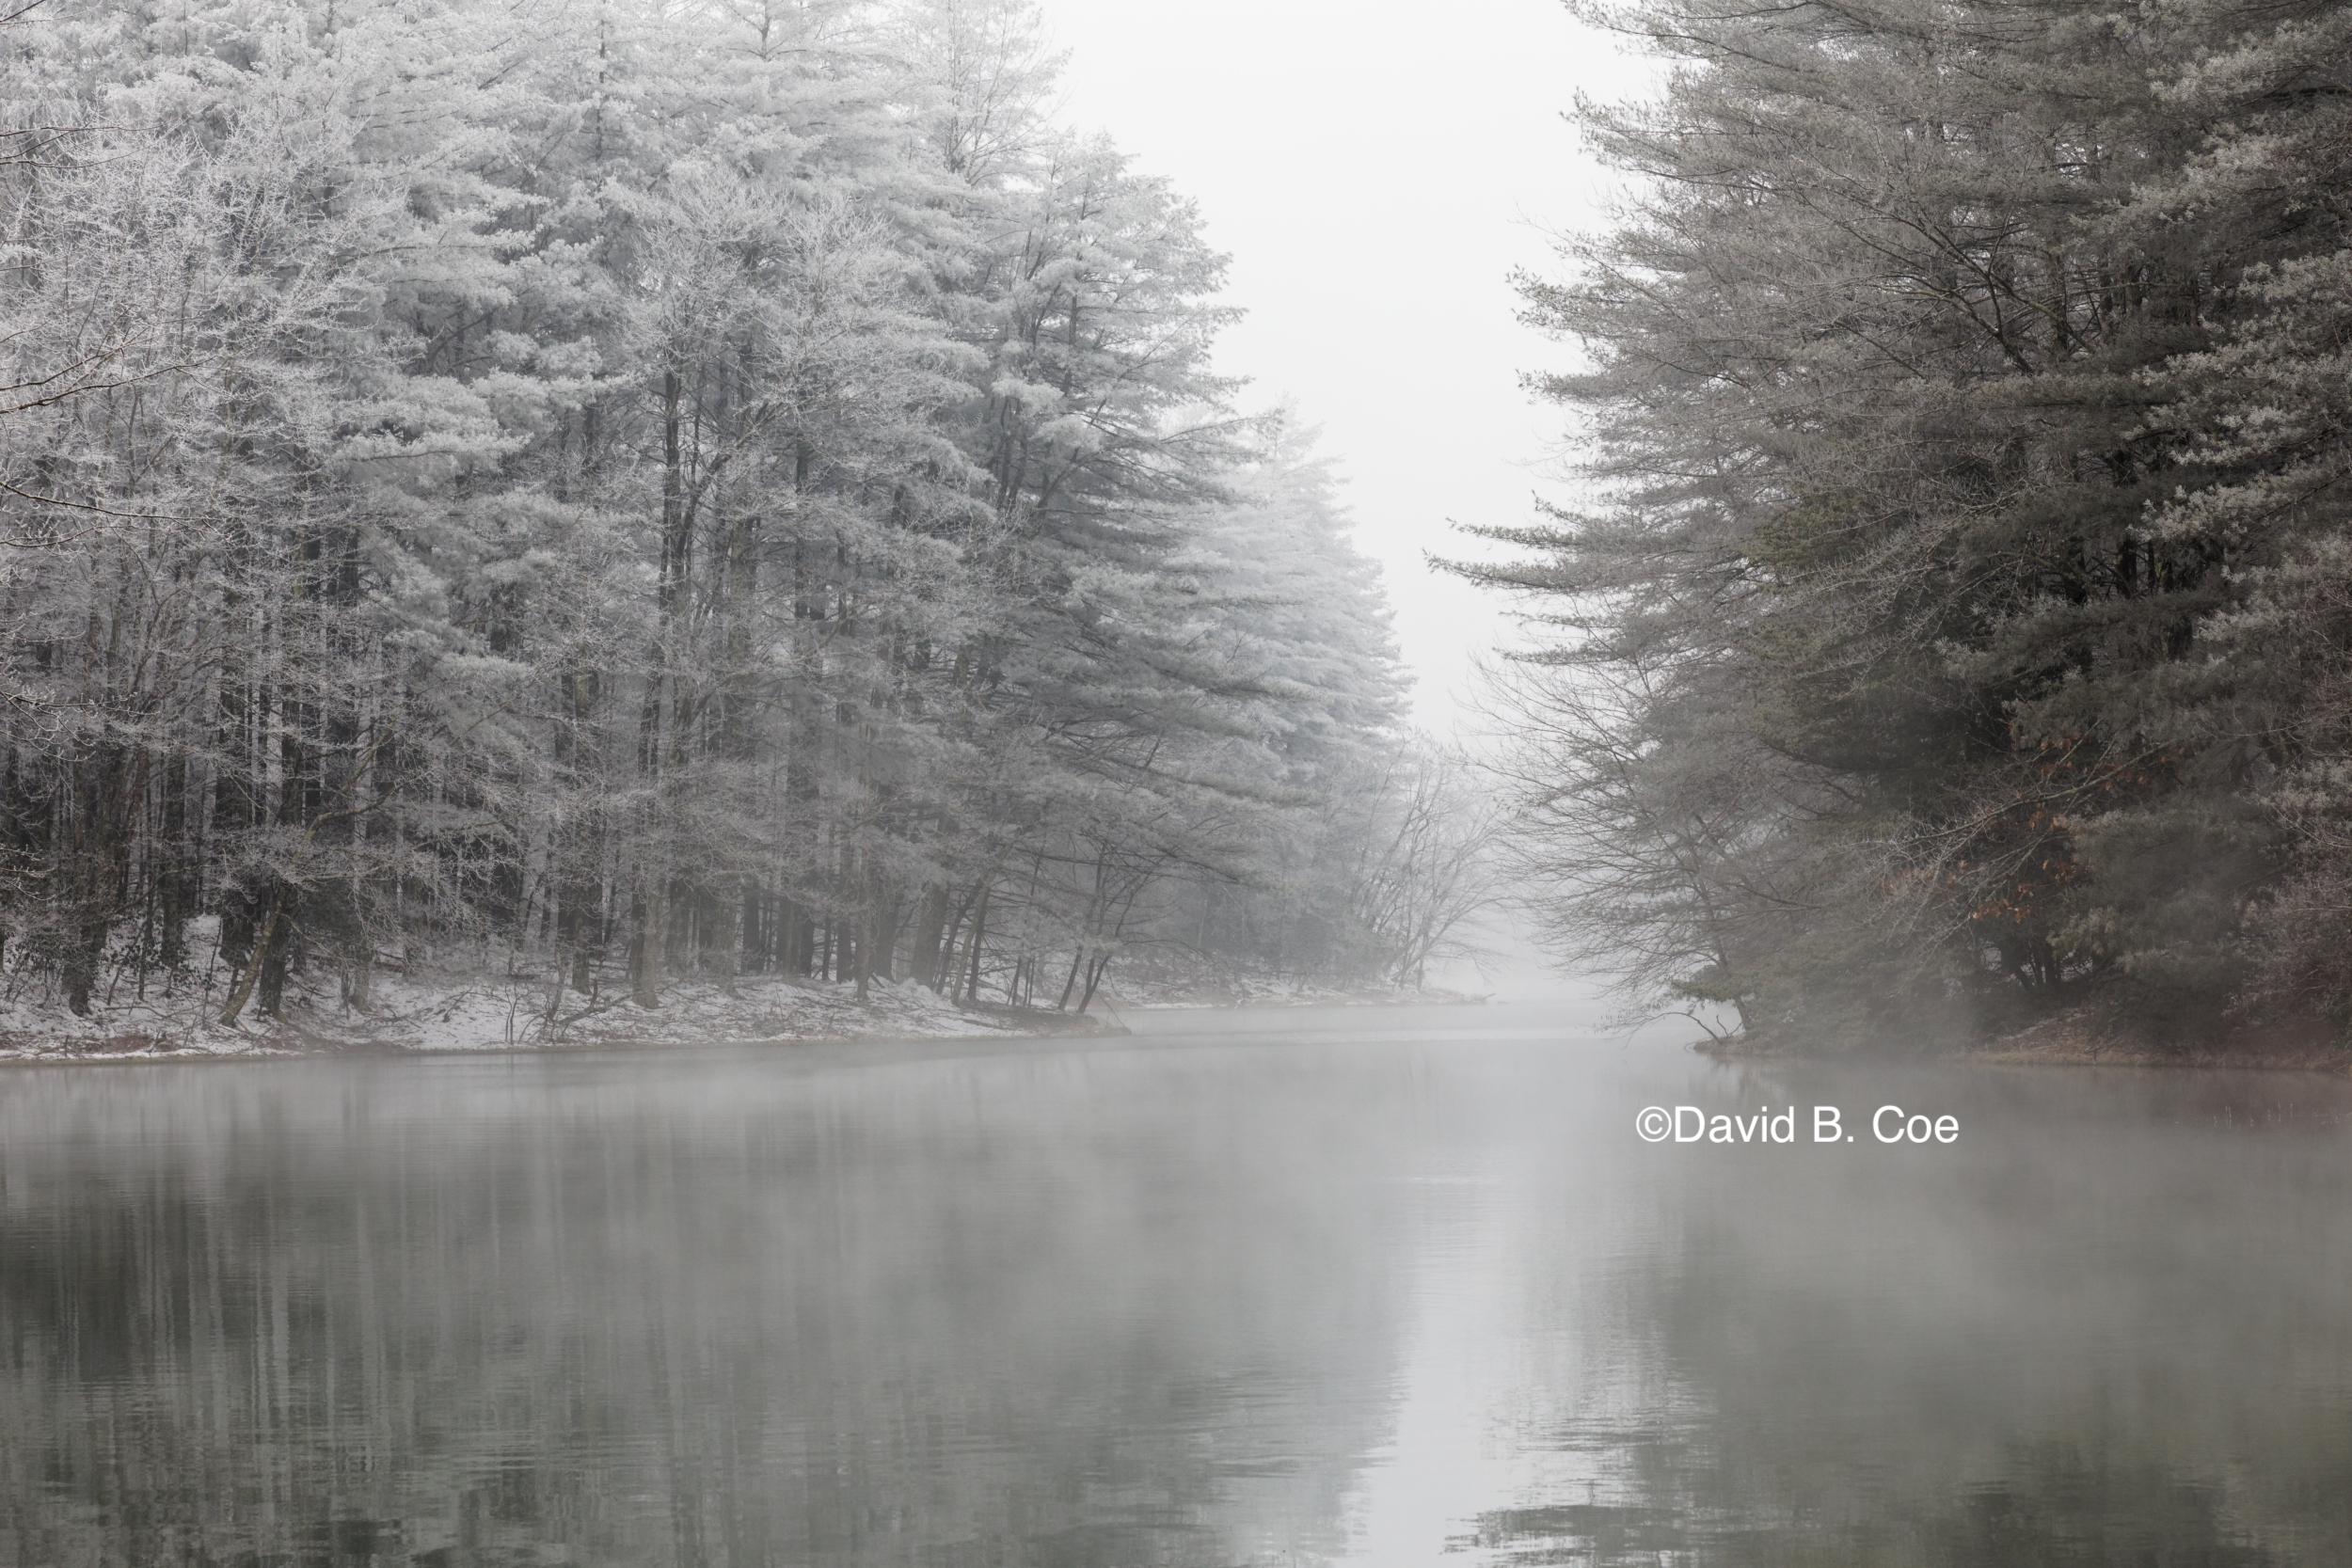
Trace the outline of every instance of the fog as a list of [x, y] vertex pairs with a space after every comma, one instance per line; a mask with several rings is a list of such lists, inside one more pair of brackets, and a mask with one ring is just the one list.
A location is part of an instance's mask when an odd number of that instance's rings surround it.
[[[2352, 1546], [2339, 1497], [2352, 1399], [2352, 1226], [2343, 1089], [2219, 1074], [2034, 1076], [1891, 1068], [1735, 1072], [1535, 1006], [1143, 1015], [1130, 1042], [125, 1069], [22, 1074], [0, 1107], [0, 1562], [45, 1565], [278, 1557], [333, 1562], [873, 1563], [1429, 1562], [1451, 1543], [1475, 1561], [1637, 1561], [2010, 1564], [2050, 1554], [2167, 1550], [2177, 1562], [2332, 1562]], [[1855, 1145], [1645, 1145], [1635, 1111], [1841, 1104]], [[1880, 1147], [1867, 1117], [1884, 1101], [1954, 1116], [1951, 1146]]]

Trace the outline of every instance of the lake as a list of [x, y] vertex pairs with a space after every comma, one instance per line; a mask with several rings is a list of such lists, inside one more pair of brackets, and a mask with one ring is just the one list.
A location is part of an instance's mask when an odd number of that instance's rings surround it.
[[[2352, 1563], [2352, 1084], [2307, 1075], [1826, 1065], [1743, 1069], [1597, 1033], [1568, 1010], [1522, 1006], [1138, 1014], [1136, 1038], [25, 1069], [0, 1074], [0, 1565], [655, 1564], [1110, 1568], [1145, 1564], [2265, 1565]], [[1636, 1119], [1656, 1106], [1669, 1136], [1645, 1142]]]

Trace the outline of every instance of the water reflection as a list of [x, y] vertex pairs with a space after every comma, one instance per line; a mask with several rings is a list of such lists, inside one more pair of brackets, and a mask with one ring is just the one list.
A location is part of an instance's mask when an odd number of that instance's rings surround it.
[[[2352, 1559], [2352, 1093], [2312, 1078], [1866, 1070], [1764, 1076], [1565, 1037], [1555, 1020], [1486, 1012], [1161, 1021], [1156, 1036], [1120, 1048], [760, 1053], [22, 1072], [0, 1079], [0, 1564], [921, 1564], [928, 1568], [1352, 1562], [1810, 1564], [2319, 1564]], [[1648, 1148], [1631, 1134], [1641, 1104], [1843, 1104], [1855, 1118], [1884, 1100], [1958, 1114], [1963, 1139], [1948, 1149]]]
[[[1849, 1117], [1884, 1101], [1956, 1110], [1968, 1133], [1954, 1149], [1648, 1150], [1629, 1163], [1648, 1175], [1652, 1244], [1625, 1246], [1597, 1277], [1593, 1225], [1569, 1204], [1534, 1219], [1516, 1248], [1560, 1286], [1526, 1314], [1532, 1335], [1565, 1322], [1579, 1364], [1528, 1370], [1546, 1396], [1512, 1435], [1531, 1484], [1508, 1506], [1483, 1510], [1465, 1539], [1502, 1561], [1748, 1565], [2263, 1564], [2352, 1561], [2352, 1179], [2345, 1085], [2254, 1075], [1881, 1072], [1809, 1073], [1688, 1086], [1690, 1098], [1719, 1102], [1844, 1103]], [[1595, 1162], [1568, 1157], [1546, 1173], [1555, 1192], [1593, 1178]]]
[[[1138, 1099], [1133, 1064], [1067, 1055], [776, 1072], [766, 1063], [380, 1065], [18, 1078], [8, 1086], [0, 1473], [10, 1561], [62, 1562], [1209, 1563], [1331, 1545], [1347, 1456], [1375, 1436], [1395, 1313], [1380, 1206], [1362, 1204], [1360, 1122], [1385, 1110], [1280, 1069], [1230, 1085], [1207, 1059], [1169, 1059]], [[1322, 1389], [1370, 1389], [1362, 1402], [1305, 1396]]]

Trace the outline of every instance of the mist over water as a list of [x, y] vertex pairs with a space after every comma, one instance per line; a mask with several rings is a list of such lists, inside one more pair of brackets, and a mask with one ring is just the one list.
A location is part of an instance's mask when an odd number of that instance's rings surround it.
[[[843, 1052], [810, 1049], [17, 1072], [0, 1092], [0, 1563], [1234, 1564], [1496, 1562], [2304, 1564], [2352, 1560], [2352, 1085], [2295, 1075], [2018, 1073], [1883, 1067], [1764, 1074], [1589, 1035], [1566, 1009], [1523, 1006], [1142, 1016], [1134, 1041]], [[1648, 1146], [1633, 1131], [1641, 1108], [1842, 1105], [1852, 1146]], [[1957, 1117], [1951, 1147], [1879, 1148], [1867, 1117], [1886, 1101]]]

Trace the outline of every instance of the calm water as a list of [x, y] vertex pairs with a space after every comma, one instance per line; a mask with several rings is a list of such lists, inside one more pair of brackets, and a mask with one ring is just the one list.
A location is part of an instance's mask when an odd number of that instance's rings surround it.
[[[1350, 1563], [1787, 1565], [2346, 1564], [2352, 1554], [2352, 1085], [2296, 1076], [1867, 1069], [1735, 1072], [1674, 1050], [1601, 1041], [1537, 1007], [1156, 1016], [1147, 1037], [1094, 1044], [91, 1069], [0, 1073], [0, 1564], [782, 1564], [1015, 1568]], [[1645, 1145], [1633, 1122], [1645, 1105], [1797, 1109], [1795, 1146]], [[1956, 1144], [1881, 1148], [1867, 1117], [1883, 1102], [1955, 1117]], [[1812, 1142], [1813, 1105], [1840, 1105], [1854, 1144]]]

